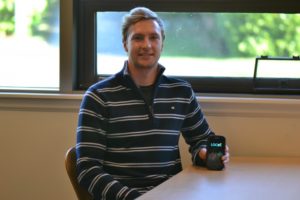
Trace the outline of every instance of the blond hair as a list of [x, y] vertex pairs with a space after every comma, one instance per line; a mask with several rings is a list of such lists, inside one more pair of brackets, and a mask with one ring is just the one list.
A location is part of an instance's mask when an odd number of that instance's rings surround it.
[[158, 16], [156, 13], [145, 7], [137, 7], [133, 9], [129, 12], [130, 13], [123, 17], [122, 32], [122, 40], [124, 43], [127, 39], [128, 35], [128, 31], [129, 27], [138, 22], [145, 20], [153, 20], [157, 22], [161, 29], [161, 33], [163, 40], [165, 39], [165, 35], [163, 22]]

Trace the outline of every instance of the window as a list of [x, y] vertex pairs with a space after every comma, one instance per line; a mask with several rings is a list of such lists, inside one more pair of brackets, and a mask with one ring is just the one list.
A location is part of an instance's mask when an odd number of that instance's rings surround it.
[[2, 0], [0, 3], [0, 59], [0, 90], [41, 91], [59, 91], [59, 0]]
[[258, 92], [263, 93], [267, 92], [280, 93], [290, 93], [299, 94], [299, 87], [300, 69], [299, 71], [300, 64], [300, 60], [299, 56], [295, 56], [291, 58], [274, 58], [266, 56], [256, 58], [254, 73], [253, 77], [254, 89]]
[[[145, 1], [143, 5], [133, 3], [129, 1], [116, 2], [112, 1], [78, 1], [77, 7], [78, 17], [78, 61], [78, 88], [85, 89], [96, 81], [120, 70], [126, 57], [121, 45], [121, 20], [123, 15], [135, 6], [146, 6], [157, 12], [164, 21], [166, 30], [166, 37], [163, 54], [159, 62], [167, 67], [166, 74], [186, 79], [191, 83], [196, 92], [252, 93], [257, 93], [254, 82], [254, 71], [256, 58], [262, 56], [291, 58], [300, 54], [300, 21], [299, 6], [296, 1], [276, 1], [262, 2], [253, 0], [241, 1], [237, 0], [195, 1], [179, 1], [168, 3], [168, 1], [150, 2]], [[300, 91], [300, 68], [293, 67], [296, 73], [292, 76], [294, 89]], [[267, 77], [273, 73], [272, 66], [259, 75]], [[278, 93], [278, 90], [264, 90], [264, 93]], [[288, 94], [295, 93], [294, 91], [286, 90], [279, 92]], [[268, 81], [276, 81], [281, 77], [276, 76], [273, 80], [269, 77]], [[286, 68], [282, 65], [287, 70], [292, 68]]]

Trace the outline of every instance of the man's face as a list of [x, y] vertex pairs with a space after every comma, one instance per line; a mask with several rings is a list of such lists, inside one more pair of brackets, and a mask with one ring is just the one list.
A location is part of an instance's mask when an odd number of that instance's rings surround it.
[[153, 20], [145, 20], [138, 22], [131, 26], [128, 31], [128, 36], [126, 41], [124, 41], [124, 48], [128, 54], [129, 67], [138, 68], [150, 68], [157, 67], [158, 62], [163, 46], [163, 41], [161, 33], [161, 29], [157, 22]]

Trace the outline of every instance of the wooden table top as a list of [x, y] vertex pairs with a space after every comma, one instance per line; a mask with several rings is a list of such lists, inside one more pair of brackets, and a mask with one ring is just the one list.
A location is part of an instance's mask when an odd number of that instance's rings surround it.
[[279, 158], [275, 157], [232, 157], [224, 170], [220, 171], [212, 171], [202, 167], [191, 166], [185, 169], [181, 172], [142, 196], [137, 200], [204, 200], [208, 199], [212, 200], [216, 199], [225, 200], [300, 200], [300, 157], [283, 157]]

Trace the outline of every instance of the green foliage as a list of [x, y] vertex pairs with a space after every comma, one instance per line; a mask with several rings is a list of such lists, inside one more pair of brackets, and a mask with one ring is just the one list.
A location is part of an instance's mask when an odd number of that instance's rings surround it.
[[15, 28], [14, 23], [14, 11], [15, 9], [14, 4], [14, 0], [1, 0], [0, 3], [0, 36], [8, 36], [13, 34]]
[[31, 34], [35, 36], [39, 36], [45, 39], [47, 39], [49, 36], [58, 31], [52, 28], [56, 26], [52, 25], [57, 21], [55, 21], [58, 17], [59, 12], [55, 12], [58, 4], [60, 0], [46, 0], [46, 5], [45, 7], [42, 11], [38, 11], [32, 14], [32, 21], [30, 26]]
[[[57, 22], [58, 16], [59, 15], [57, 7], [59, 0], [39, 0], [44, 1], [45, 5], [42, 10], [34, 10], [31, 16], [31, 21], [29, 25], [29, 31], [31, 35], [41, 37], [47, 41], [48, 37], [54, 33], [59, 35], [57, 28], [55, 29], [53, 24]], [[14, 34], [15, 28], [15, 0], [0, 0], [0, 36], [9, 36]]]
[[226, 34], [222, 25], [218, 19], [218, 15], [210, 13], [203, 14], [199, 13], [183, 13], [179, 15], [177, 14], [164, 14], [162, 17], [166, 23], [166, 34], [165, 49], [166, 55], [171, 56], [213, 57], [223, 57], [228, 56], [229, 51], [224, 43], [226, 40]]
[[180, 15], [166, 14], [162, 17], [166, 22], [167, 37], [165, 47], [168, 56], [185, 56], [222, 58], [229, 57], [254, 57], [262, 55], [277, 56], [291, 56], [300, 54], [300, 14], [262, 14], [222, 13], [215, 14], [211, 13], [198, 14], [200, 13], [185, 13]]
[[250, 57], [263, 55], [276, 56], [291, 56], [295, 54], [300, 54], [300, 15], [276, 14], [239, 14], [239, 16], [232, 14], [224, 16], [225, 19], [224, 26], [230, 37], [226, 40], [233, 52], [237, 52], [239, 56], [246, 57]]

